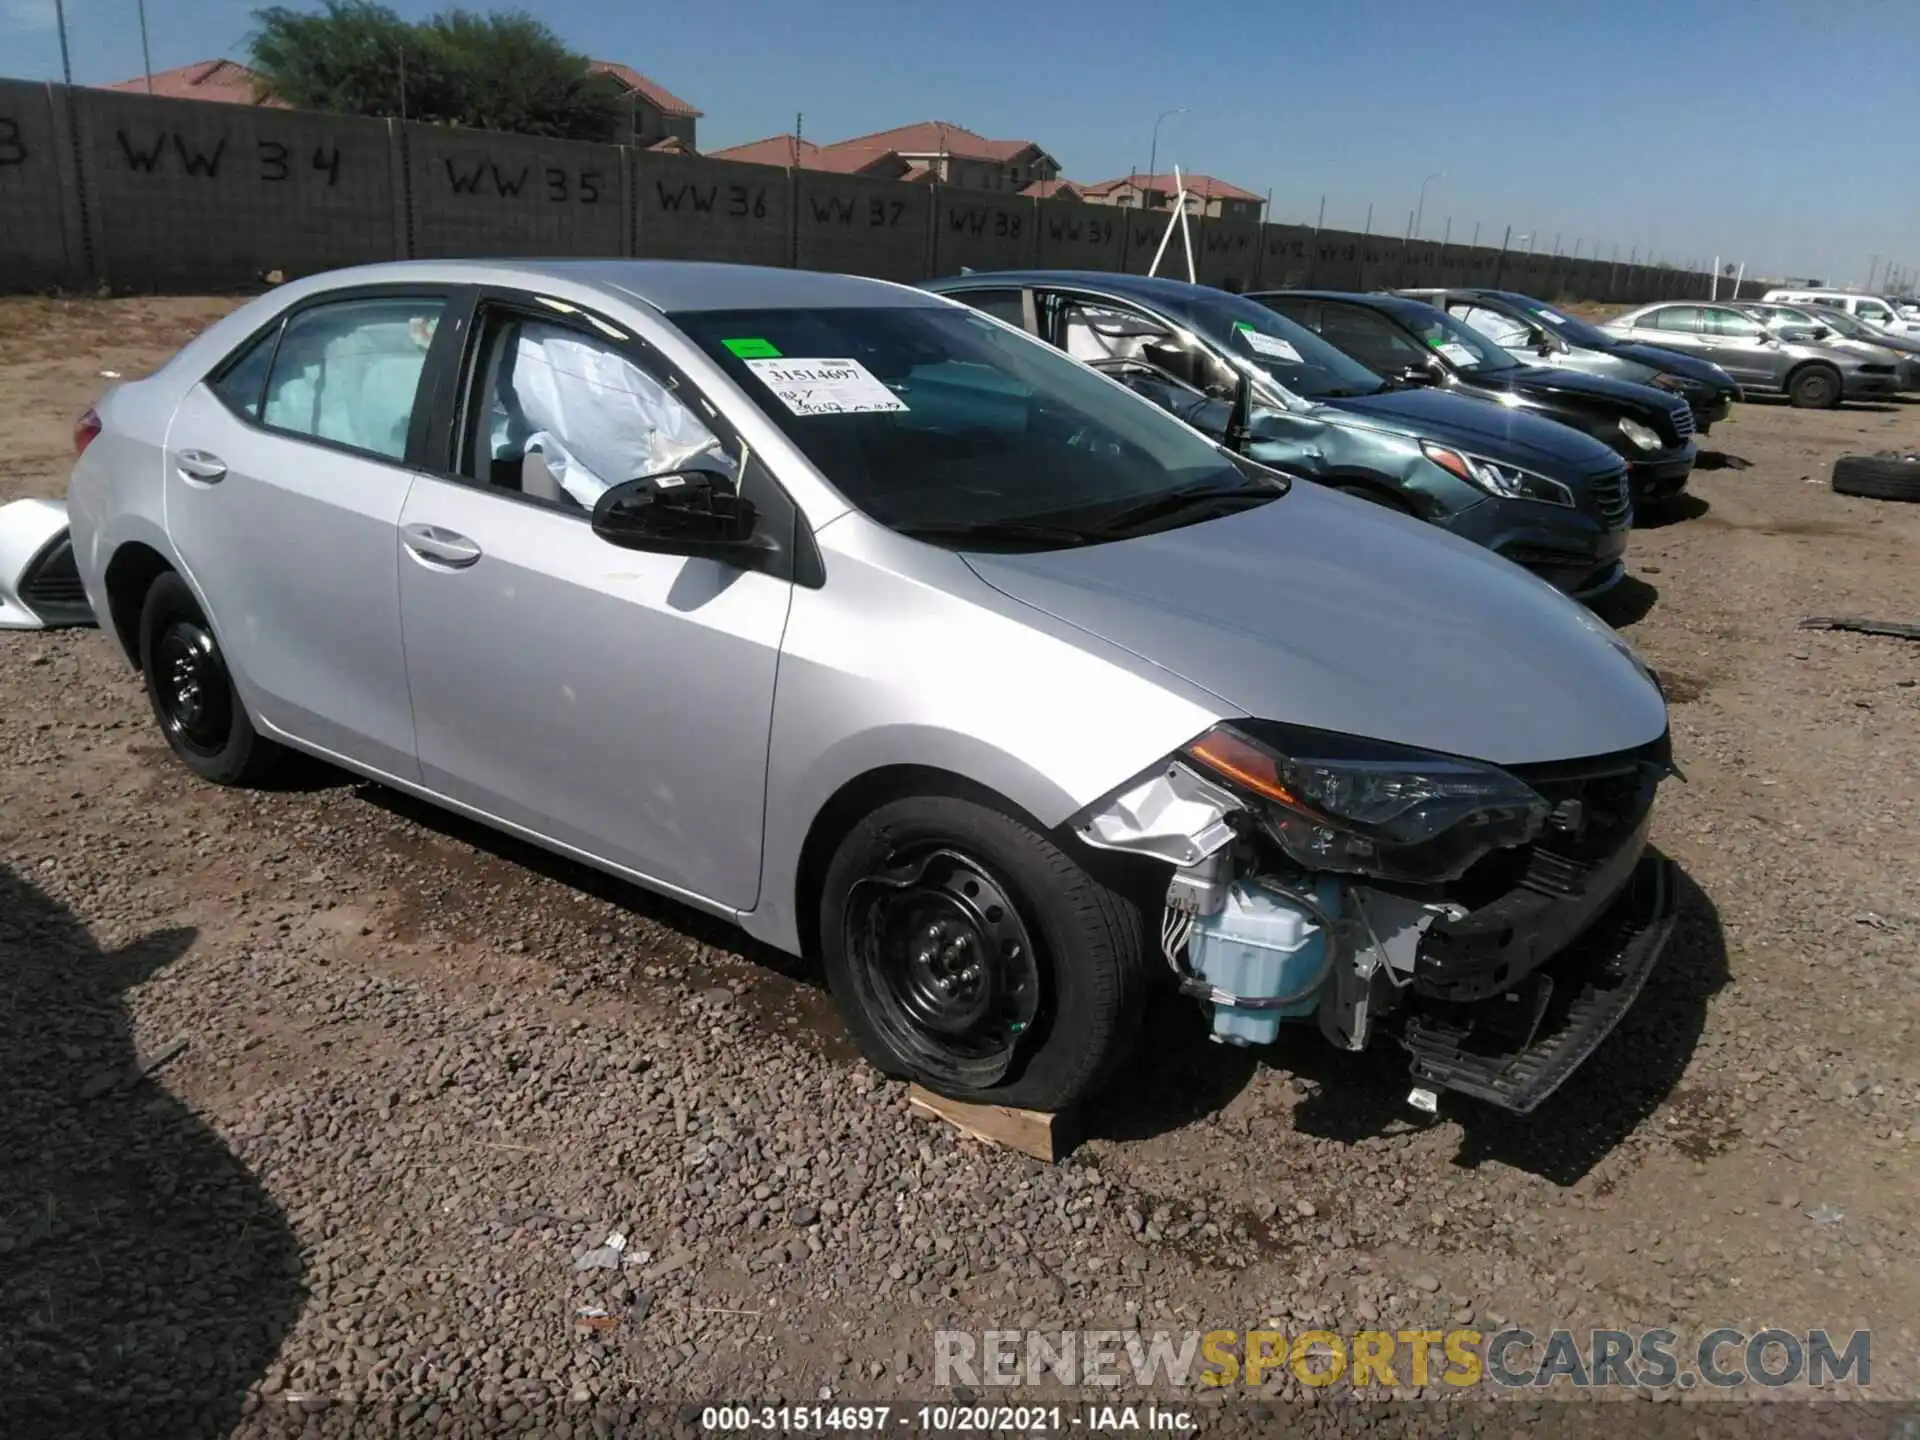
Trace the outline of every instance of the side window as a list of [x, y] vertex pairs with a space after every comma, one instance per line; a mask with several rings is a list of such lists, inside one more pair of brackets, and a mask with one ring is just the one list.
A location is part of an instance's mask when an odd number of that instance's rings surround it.
[[1187, 343], [1158, 318], [1102, 301], [1058, 296], [1057, 303], [1059, 344], [1076, 358], [1098, 366], [1102, 361], [1139, 360], [1168, 374], [1184, 384], [1203, 391], [1217, 392], [1235, 383], [1226, 365], [1205, 349]]
[[226, 362], [217, 379], [211, 381], [211, 388], [230, 408], [252, 420], [259, 420], [268, 369], [282, 327], [276, 325]]
[[1757, 321], [1741, 313], [1719, 308], [1711, 308], [1703, 311], [1703, 333], [1726, 338], [1759, 339], [1764, 335], [1764, 329]]
[[1449, 312], [1502, 347], [1524, 347], [1532, 338], [1531, 328], [1522, 322], [1502, 312], [1467, 302], [1455, 302], [1448, 304]]
[[468, 408], [461, 469], [468, 477], [566, 510], [588, 511], [608, 488], [631, 479], [693, 468], [712, 469], [737, 480], [735, 462], [717, 436], [675, 391], [623, 349], [600, 335], [503, 310], [488, 312], [482, 323], [473, 401]]
[[423, 366], [444, 302], [439, 298], [399, 297], [348, 300], [316, 306], [288, 318], [273, 362], [259, 419], [273, 429], [329, 441], [396, 460], [404, 455]]
[[1855, 313], [1863, 319], [1876, 324], [1889, 323], [1895, 319], [1893, 312], [1887, 307], [1876, 301], [1862, 300], [1857, 303]]
[[1656, 330], [1669, 333], [1697, 333], [1700, 325], [1700, 308], [1693, 306], [1666, 306], [1646, 313], [1634, 322], [1634, 328]]
[[1022, 299], [1020, 290], [991, 290], [959, 293], [953, 297], [973, 308], [1018, 328], [1025, 328]]
[[1372, 311], [1345, 304], [1327, 304], [1318, 331], [1327, 341], [1378, 374], [1393, 375], [1411, 366], [1425, 363], [1425, 349], [1388, 319]]

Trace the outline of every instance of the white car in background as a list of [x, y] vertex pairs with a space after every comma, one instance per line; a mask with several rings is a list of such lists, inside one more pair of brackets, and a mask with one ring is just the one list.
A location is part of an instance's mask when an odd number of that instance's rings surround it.
[[1920, 321], [1907, 317], [1901, 309], [1883, 297], [1855, 292], [1824, 290], [1769, 289], [1761, 298], [1762, 303], [1799, 305], [1816, 304], [1840, 309], [1868, 324], [1892, 334], [1920, 334]]

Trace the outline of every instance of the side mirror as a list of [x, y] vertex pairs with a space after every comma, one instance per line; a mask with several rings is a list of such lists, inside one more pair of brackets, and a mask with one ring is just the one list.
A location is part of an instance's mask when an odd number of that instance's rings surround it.
[[640, 477], [611, 487], [596, 501], [590, 521], [594, 533], [607, 543], [624, 549], [716, 559], [751, 569], [778, 548], [769, 536], [755, 534], [755, 507], [739, 496], [730, 479], [711, 470], [693, 469]]
[[1253, 383], [1251, 375], [1240, 369], [1223, 442], [1235, 453], [1244, 454], [1252, 441], [1251, 420], [1253, 404]]
[[1535, 354], [1542, 358], [1550, 357], [1558, 352], [1562, 348], [1556, 338], [1545, 332], [1537, 332], [1535, 338]]

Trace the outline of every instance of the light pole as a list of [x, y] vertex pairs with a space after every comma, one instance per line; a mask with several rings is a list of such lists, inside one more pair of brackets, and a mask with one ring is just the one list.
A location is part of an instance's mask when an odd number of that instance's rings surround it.
[[[1157, 173], [1157, 139], [1160, 126], [1164, 119], [1177, 114], [1189, 113], [1191, 107], [1182, 106], [1165, 110], [1157, 116], [1153, 127], [1150, 147], [1149, 180], [1150, 186]], [[1146, 208], [1146, 198], [1143, 193], [1141, 200], [1141, 208]]]
[[55, 0], [55, 10], [62, 64], [64, 84], [70, 88], [72, 83], [68, 36], [65, 14], [64, 0]]
[[1435, 178], [1444, 178], [1445, 172], [1436, 172], [1425, 177], [1421, 183], [1412, 234], [1414, 238], [1419, 238], [1421, 222], [1424, 212], [1424, 200], [1428, 184]]
[[145, 0], [136, 0], [141, 37], [146, 93], [152, 95], [152, 73]]

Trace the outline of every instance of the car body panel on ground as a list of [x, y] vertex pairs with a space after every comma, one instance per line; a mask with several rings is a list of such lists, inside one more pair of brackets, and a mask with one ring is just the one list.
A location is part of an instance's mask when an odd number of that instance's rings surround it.
[[[1592, 598], [1620, 581], [1631, 513], [1625, 465], [1606, 445], [1537, 416], [1430, 390], [1396, 388], [1342, 352], [1252, 299], [1172, 280], [1093, 272], [976, 272], [926, 286], [1028, 329], [1088, 362], [1124, 373], [1125, 381], [1213, 436], [1225, 436], [1232, 406], [1226, 398], [1244, 376], [1257, 390], [1245, 451], [1256, 460], [1388, 503], [1511, 558], [1572, 595]], [[1544, 477], [1572, 503], [1553, 503], [1494, 492], [1433, 460], [1435, 444]]]
[[1526, 410], [1588, 433], [1617, 452], [1627, 462], [1636, 506], [1670, 498], [1683, 490], [1696, 458], [1693, 414], [1684, 398], [1667, 391], [1612, 378], [1523, 363], [1483, 335], [1439, 309], [1401, 296], [1287, 289], [1249, 294], [1337, 345], [1376, 372]]

